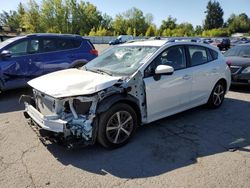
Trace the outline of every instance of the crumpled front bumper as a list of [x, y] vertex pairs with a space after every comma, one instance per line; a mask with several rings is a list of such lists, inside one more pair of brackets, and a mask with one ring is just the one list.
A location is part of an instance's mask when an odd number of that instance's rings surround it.
[[27, 102], [23, 102], [25, 103], [25, 111], [31, 119], [43, 129], [57, 133], [63, 133], [67, 123], [67, 121], [60, 119], [59, 119], [57, 115], [46, 115], [46, 116], [42, 114], [35, 108]]

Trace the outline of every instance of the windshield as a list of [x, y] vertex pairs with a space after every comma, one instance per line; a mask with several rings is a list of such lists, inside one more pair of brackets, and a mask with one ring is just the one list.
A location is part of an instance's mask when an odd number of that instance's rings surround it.
[[248, 57], [250, 57], [250, 45], [245, 45], [241, 46], [236, 46], [230, 49], [226, 52], [224, 54], [225, 57], [232, 56]]
[[120, 47], [115, 47], [108, 50], [96, 58], [85, 65], [85, 69], [95, 72], [105, 73], [110, 75], [119, 76], [128, 76], [134, 73], [145, 61], [148, 58], [158, 49], [158, 47], [148, 46], [118, 46]]
[[11, 43], [20, 38], [21, 37], [13, 37], [15, 38], [11, 38], [4, 41], [0, 43], [0, 49]]

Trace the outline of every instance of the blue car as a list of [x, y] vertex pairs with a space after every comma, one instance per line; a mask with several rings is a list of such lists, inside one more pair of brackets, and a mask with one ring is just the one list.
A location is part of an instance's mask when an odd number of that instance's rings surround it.
[[76, 35], [48, 34], [31, 34], [29, 35], [12, 38], [0, 43], [0, 92], [3, 91], [16, 88], [25, 87], [28, 81], [36, 77], [52, 72], [59, 70], [70, 68], [77, 68], [82, 66], [99, 55], [90, 41], [80, 36]]

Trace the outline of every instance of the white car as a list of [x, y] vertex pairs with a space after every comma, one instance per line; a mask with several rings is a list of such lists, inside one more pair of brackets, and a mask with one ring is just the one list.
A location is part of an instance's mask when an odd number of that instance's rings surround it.
[[22, 96], [21, 100], [25, 102], [25, 116], [32, 119], [40, 128], [53, 132], [66, 141], [80, 140], [86, 145], [95, 143], [96, 140], [105, 147], [110, 148], [118, 147], [127, 143], [134, 133], [138, 125], [146, 124], [200, 105], [206, 104], [213, 108], [219, 107], [222, 103], [225, 95], [229, 88], [231, 80], [230, 70], [225, 61], [223, 56], [220, 51], [209, 45], [191, 42], [168, 42], [165, 40], [150, 40], [148, 41], [139, 41], [120, 45], [108, 50], [101, 55], [90, 62], [80, 69], [72, 69], [64, 70], [48, 74], [32, 80], [28, 83], [33, 89], [34, 96]]

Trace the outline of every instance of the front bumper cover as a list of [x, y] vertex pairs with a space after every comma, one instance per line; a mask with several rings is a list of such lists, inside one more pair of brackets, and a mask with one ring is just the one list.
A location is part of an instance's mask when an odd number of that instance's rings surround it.
[[68, 122], [60, 119], [59, 119], [57, 115], [49, 115], [45, 116], [43, 115], [36, 109], [31, 105], [25, 102], [25, 110], [26, 112], [32, 120], [36, 123], [42, 128], [46, 130], [51, 131], [57, 133], [63, 133], [67, 123]]

